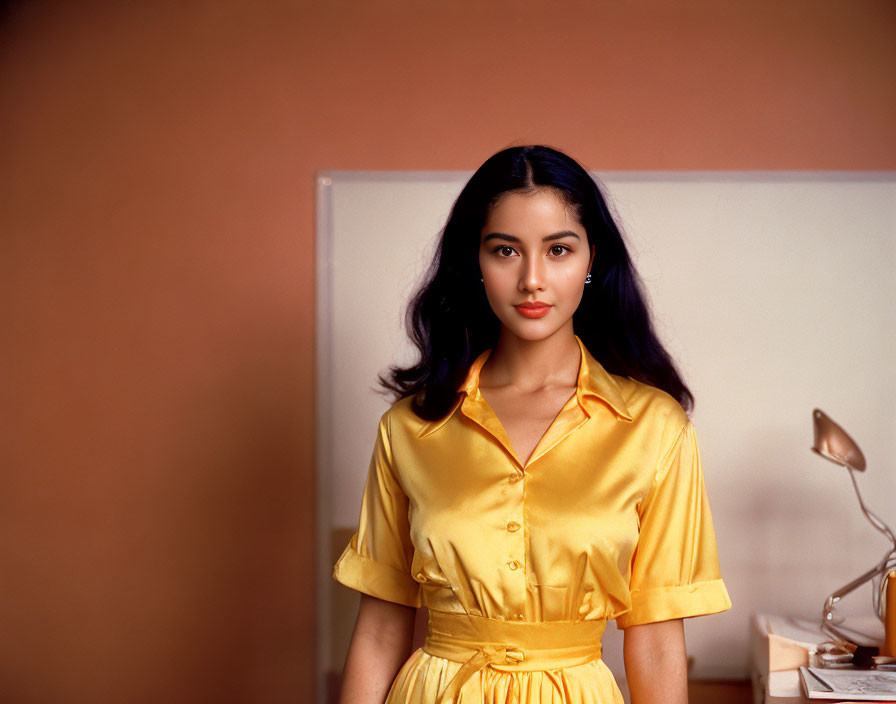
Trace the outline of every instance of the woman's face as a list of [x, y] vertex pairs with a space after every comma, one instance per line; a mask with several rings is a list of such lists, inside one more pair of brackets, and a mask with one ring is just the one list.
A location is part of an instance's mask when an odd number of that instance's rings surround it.
[[492, 309], [502, 323], [502, 334], [509, 333], [521, 339], [532, 341], [545, 339], [566, 328], [572, 333], [572, 317], [582, 298], [586, 275], [590, 271], [594, 249], [589, 246], [586, 231], [555, 189], [541, 188], [534, 192], [511, 192], [503, 196], [488, 214], [480, 236], [479, 262], [486, 294]]

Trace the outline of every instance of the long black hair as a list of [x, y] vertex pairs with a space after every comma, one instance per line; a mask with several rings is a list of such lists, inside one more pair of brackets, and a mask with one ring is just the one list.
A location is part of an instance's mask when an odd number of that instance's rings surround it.
[[407, 319], [408, 334], [421, 355], [417, 363], [408, 367], [392, 366], [379, 382], [398, 397], [414, 395], [413, 409], [419, 417], [429, 420], [441, 419], [455, 402], [471, 362], [485, 350], [496, 346], [501, 324], [490, 307], [480, 277], [478, 257], [482, 227], [490, 210], [504, 194], [550, 188], [559, 193], [587, 232], [589, 244], [596, 248], [590, 285], [585, 286], [583, 298], [573, 317], [574, 330], [595, 359], [609, 372], [638, 380], [669, 392], [687, 411], [693, 407], [693, 397], [654, 331], [640, 283], [619, 230], [595, 181], [582, 166], [564, 153], [541, 145], [507, 148], [490, 157], [469, 179], [453, 206], [425, 280], [411, 301]]

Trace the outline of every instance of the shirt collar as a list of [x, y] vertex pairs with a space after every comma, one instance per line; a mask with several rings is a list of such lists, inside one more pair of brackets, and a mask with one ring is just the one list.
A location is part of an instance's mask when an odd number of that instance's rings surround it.
[[629, 421], [633, 420], [618, 384], [614, 378], [589, 352], [579, 337], [575, 336], [581, 350], [581, 361], [576, 393], [580, 403], [589, 415], [597, 406], [606, 405], [614, 412], [618, 419]]
[[[617, 382], [589, 352], [579, 337], [574, 336], [581, 351], [579, 371], [577, 379], [576, 396], [578, 403], [589, 417], [600, 407], [608, 407], [619, 420], [629, 421], [633, 420]], [[444, 425], [463, 403], [465, 397], [475, 400], [479, 399], [479, 378], [481, 370], [492, 350], [485, 350], [471, 364], [465, 380], [458, 388], [459, 397], [445, 417], [439, 420], [427, 422], [421, 430], [420, 437], [425, 437]]]

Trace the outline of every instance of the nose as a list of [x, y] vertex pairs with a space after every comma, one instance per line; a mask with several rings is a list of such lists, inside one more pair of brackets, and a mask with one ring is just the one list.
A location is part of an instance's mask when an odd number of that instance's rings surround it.
[[524, 292], [532, 292], [544, 290], [544, 263], [539, 256], [522, 257], [522, 269], [519, 284], [519, 289]]

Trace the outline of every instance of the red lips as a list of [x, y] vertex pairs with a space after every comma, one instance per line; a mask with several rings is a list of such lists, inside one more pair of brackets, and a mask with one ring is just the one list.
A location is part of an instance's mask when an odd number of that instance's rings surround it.
[[528, 301], [514, 306], [518, 311], [519, 313], [528, 318], [539, 318], [547, 314], [553, 306], [539, 301], [529, 302]]

